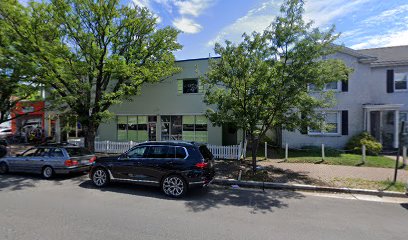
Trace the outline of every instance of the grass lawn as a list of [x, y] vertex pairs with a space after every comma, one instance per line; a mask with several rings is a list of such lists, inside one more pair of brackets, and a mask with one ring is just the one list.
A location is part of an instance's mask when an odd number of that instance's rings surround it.
[[348, 178], [334, 178], [330, 183], [330, 185], [341, 187], [355, 188], [368, 189], [384, 191], [388, 191], [405, 192], [405, 184], [401, 182], [396, 182], [395, 184], [391, 181], [390, 180], [382, 181], [374, 181], [362, 179]]
[[[289, 150], [289, 157], [287, 162], [292, 163], [306, 163], [325, 164], [336, 165], [357, 166], [374, 167], [391, 168], [395, 168], [395, 160], [389, 158], [381, 155], [377, 156], [366, 156], [366, 162], [362, 165], [362, 156], [358, 154], [347, 153], [343, 153], [338, 151], [334, 149], [325, 149], [325, 159], [326, 160], [322, 161], [321, 153], [321, 149], [311, 148], [313, 149], [297, 150]], [[274, 149], [268, 152], [268, 158], [280, 159], [284, 159], [285, 154], [283, 149]], [[260, 149], [258, 152], [257, 160], [264, 160], [264, 150]], [[247, 159], [250, 160], [250, 152], [247, 152]]]

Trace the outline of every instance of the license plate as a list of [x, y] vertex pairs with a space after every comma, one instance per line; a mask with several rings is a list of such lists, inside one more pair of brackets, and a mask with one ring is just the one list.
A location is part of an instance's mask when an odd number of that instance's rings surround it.
[[89, 160], [81, 160], [81, 163], [84, 164], [88, 164], [89, 162]]

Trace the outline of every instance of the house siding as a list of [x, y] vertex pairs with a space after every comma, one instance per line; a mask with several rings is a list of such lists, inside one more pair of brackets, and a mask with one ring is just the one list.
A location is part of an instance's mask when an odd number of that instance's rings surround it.
[[[114, 105], [108, 110], [115, 115], [154, 115], [158, 116], [167, 115], [204, 115], [208, 107], [203, 101], [203, 93], [187, 94], [178, 95], [178, 90], [177, 79], [198, 78], [199, 74], [205, 73], [208, 68], [208, 59], [199, 59], [201, 60], [181, 61], [176, 63], [183, 71], [159, 83], [149, 84], [143, 84], [140, 95], [132, 97], [132, 101], [124, 101], [123, 103]], [[110, 119], [101, 124], [98, 133], [98, 140], [117, 140], [117, 132], [116, 119]], [[221, 127], [215, 127], [209, 121], [207, 126], [208, 132], [208, 143], [222, 145], [222, 131]]]
[[348, 111], [348, 135], [328, 136], [320, 135], [314, 136], [302, 134], [298, 131], [289, 131], [283, 130], [282, 135], [282, 145], [288, 143], [290, 147], [317, 146], [324, 144], [329, 147], [338, 148], [343, 148], [351, 137], [364, 131], [364, 117], [363, 104], [403, 104], [401, 111], [408, 111], [408, 92], [401, 92], [387, 93], [386, 79], [387, 69], [394, 69], [400, 71], [404, 71], [408, 72], [408, 66], [396, 67], [389, 67], [373, 68], [367, 63], [360, 63], [356, 57], [341, 53], [337, 53], [331, 57], [335, 58], [342, 59], [348, 67], [354, 68], [354, 72], [350, 75], [348, 85], [348, 92], [339, 92], [335, 93], [336, 105], [329, 110]]

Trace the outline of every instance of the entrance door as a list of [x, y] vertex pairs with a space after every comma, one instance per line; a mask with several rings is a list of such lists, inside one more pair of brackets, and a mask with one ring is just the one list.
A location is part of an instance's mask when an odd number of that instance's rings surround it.
[[380, 142], [382, 142], [381, 139], [381, 118], [380, 111], [371, 111], [370, 114], [370, 134]]
[[148, 129], [148, 137], [149, 139], [147, 140], [152, 141], [156, 141], [156, 131], [157, 127], [156, 123], [151, 122], [150, 124], [149, 122]]

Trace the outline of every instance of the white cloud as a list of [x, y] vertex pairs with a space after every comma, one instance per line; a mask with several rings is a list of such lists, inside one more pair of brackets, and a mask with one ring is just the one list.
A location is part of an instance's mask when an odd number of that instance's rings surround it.
[[[255, 31], [260, 32], [270, 25], [274, 20], [279, 11], [281, 5], [283, 1], [282, 0], [276, 1], [265, 1], [259, 7], [251, 10], [244, 16], [236, 20], [235, 22], [221, 30], [213, 39], [208, 42], [207, 46], [212, 46], [217, 42], [222, 42], [226, 39], [233, 41], [238, 41], [244, 32], [249, 33]], [[304, 17], [305, 21], [314, 21], [314, 26], [320, 27], [324, 27], [331, 23], [336, 18], [344, 16], [351, 12], [356, 11], [356, 6], [368, 1], [370, 0], [356, 0], [352, 1], [348, 0], [311, 0], [307, 2], [306, 0]]]
[[400, 18], [400, 16], [398, 15], [405, 14], [407, 11], [408, 13], [408, 4], [404, 5], [401, 5], [393, 9], [388, 10], [384, 11], [380, 14], [372, 17], [370, 17], [363, 21], [364, 24], [380, 24], [385, 21], [390, 21], [399, 20]]
[[196, 17], [197, 17], [202, 14], [202, 12], [210, 6], [213, 2], [212, 0], [193, 0], [187, 1], [175, 0], [173, 4], [179, 8], [179, 13], [182, 15], [190, 15]]
[[144, 7], [150, 9], [150, 10], [152, 9], [151, 6], [150, 2], [152, 1], [148, 0], [132, 0], [132, 2], [136, 5], [140, 7]]
[[202, 27], [201, 25], [188, 18], [182, 17], [183, 18], [179, 18], [173, 21], [173, 25], [177, 28], [185, 33], [189, 33], [192, 34], [197, 33], [201, 31]]
[[358, 39], [360, 43], [355, 44], [351, 46], [351, 48], [356, 49], [370, 48], [377, 47], [387, 47], [391, 46], [408, 45], [408, 29], [404, 30], [395, 30], [389, 31], [383, 34], [380, 34], [372, 36], [368, 36], [361, 38]]

